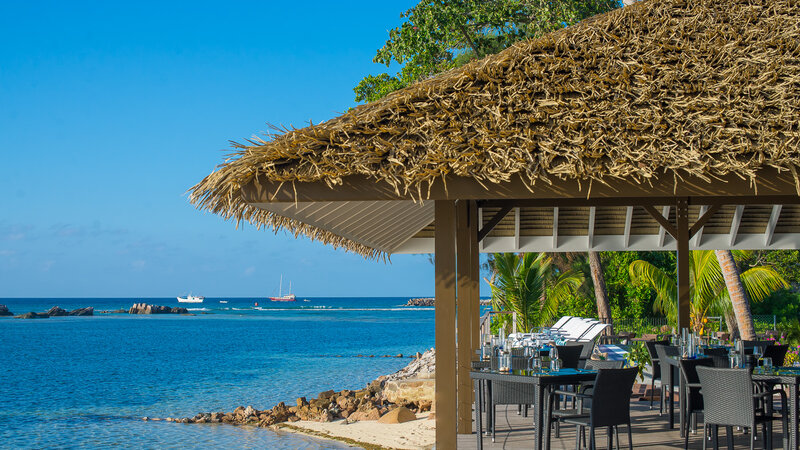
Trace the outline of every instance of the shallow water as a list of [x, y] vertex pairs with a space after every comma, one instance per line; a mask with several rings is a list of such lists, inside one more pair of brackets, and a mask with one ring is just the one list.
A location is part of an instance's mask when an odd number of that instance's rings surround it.
[[[277, 303], [259, 301], [259, 308], [249, 299], [208, 299], [201, 305], [180, 305], [194, 309], [195, 316], [100, 314], [90, 317], [64, 317], [29, 320], [0, 318], [0, 446], [31, 448], [116, 446], [157, 448], [178, 447], [340, 448], [336, 443], [249, 427], [142, 422], [141, 417], [184, 417], [207, 411], [230, 411], [242, 404], [265, 410], [281, 400], [292, 405], [298, 396], [313, 396], [324, 389], [358, 389], [380, 375], [394, 372], [409, 362], [408, 358], [384, 358], [379, 355], [412, 354], [434, 346], [433, 308], [401, 308], [408, 298], [311, 298], [309, 302]], [[67, 310], [90, 305], [97, 310], [127, 309], [139, 299], [0, 299], [13, 312], [42, 311], [57, 305]], [[179, 306], [174, 299], [145, 299], [152, 304]]]

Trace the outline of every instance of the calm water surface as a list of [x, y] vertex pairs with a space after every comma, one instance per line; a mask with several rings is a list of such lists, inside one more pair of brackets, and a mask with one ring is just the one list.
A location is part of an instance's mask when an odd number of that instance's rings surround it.
[[[208, 299], [201, 305], [186, 305], [196, 316], [100, 314], [90, 317], [66, 317], [30, 320], [0, 318], [0, 446], [17, 448], [121, 446], [132, 447], [340, 448], [340, 444], [261, 429], [216, 425], [191, 425], [141, 421], [141, 417], [184, 417], [207, 411], [230, 411], [242, 404], [265, 410], [281, 400], [293, 404], [297, 396], [313, 396], [325, 389], [358, 389], [378, 376], [396, 371], [410, 361], [406, 358], [362, 358], [355, 355], [412, 354], [434, 346], [434, 308], [401, 308], [408, 298], [313, 298], [292, 303], [276, 303], [260, 300], [257, 308], [251, 299]], [[0, 299], [14, 314], [45, 310], [56, 305], [68, 310], [91, 305], [97, 310], [127, 309], [139, 299]], [[144, 299], [151, 304], [178, 306], [176, 299]]]

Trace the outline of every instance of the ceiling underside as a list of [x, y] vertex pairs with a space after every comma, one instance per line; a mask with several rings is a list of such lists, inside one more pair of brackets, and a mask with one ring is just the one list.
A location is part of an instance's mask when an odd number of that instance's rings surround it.
[[[624, 206], [571, 207], [522, 207], [512, 209], [479, 244], [481, 253], [498, 252], [538, 251], [563, 252], [645, 250], [676, 250], [675, 240], [640, 206]], [[434, 202], [393, 201], [357, 201], [278, 203], [259, 203], [254, 205], [284, 217], [291, 218], [390, 254], [434, 253]], [[727, 205], [715, 212], [689, 243], [692, 250], [738, 249], [800, 249], [800, 205]], [[479, 213], [480, 228], [488, 223], [498, 212], [500, 208], [480, 208]], [[695, 205], [688, 208], [690, 225], [706, 212], [707, 207]], [[675, 224], [676, 207], [658, 206], [657, 210]]]

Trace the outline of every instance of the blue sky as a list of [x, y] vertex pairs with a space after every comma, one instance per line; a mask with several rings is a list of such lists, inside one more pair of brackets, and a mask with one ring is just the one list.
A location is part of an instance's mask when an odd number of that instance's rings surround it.
[[299, 296], [412, 296], [433, 294], [433, 268], [425, 255], [397, 255], [390, 264], [376, 263], [302, 238], [245, 227], [238, 229], [216, 216], [193, 209], [184, 192], [220, 164], [231, 140], [240, 140], [267, 130], [268, 123], [299, 126], [326, 120], [354, 105], [352, 88], [363, 76], [387, 69], [370, 61], [412, 1], [288, 2], [30, 2], [0, 2], [0, 193], [0, 297], [167, 297], [191, 291], [209, 296], [263, 297], [277, 290], [279, 274], [292, 281]]

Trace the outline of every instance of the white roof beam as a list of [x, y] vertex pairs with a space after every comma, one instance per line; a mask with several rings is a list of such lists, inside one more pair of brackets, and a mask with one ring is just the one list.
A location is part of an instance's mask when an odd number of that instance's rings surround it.
[[558, 226], [559, 208], [554, 206], [553, 211], [553, 223], [552, 227], [553, 233], [552, 232], [553, 241], [552, 245], [554, 249], [558, 248]]
[[734, 214], [731, 224], [729, 235], [729, 244], [732, 248], [735, 244], [739, 228], [743, 214], [745, 208], [744, 205], [737, 205]]
[[[694, 240], [694, 246], [699, 247], [701, 244], [702, 240], [702, 236], [704, 227], [701, 227], [697, 232], [695, 235]], [[701, 205], [697, 220], [699, 221], [708, 210], [710, 208], [706, 205]]]
[[514, 210], [515, 219], [514, 228], [514, 240], [515, 238], [514, 246], [515, 250], [519, 250], [520, 246], [520, 236], [521, 208], [517, 206]]
[[773, 205], [772, 212], [769, 219], [765, 232], [765, 246], [769, 247], [771, 244], [776, 226], [782, 209], [782, 205]]
[[630, 239], [631, 225], [632, 221], [633, 207], [628, 205], [626, 212], [626, 216], [624, 230], [623, 239], [623, 243], [625, 247], [629, 247]]
[[[478, 216], [478, 229], [482, 228], [484, 224], [483, 217], [483, 208], [479, 207], [477, 212]], [[483, 240], [478, 240], [479, 251], [483, 251], [484, 249], [484, 245]]]
[[[666, 229], [662, 226], [660, 226], [658, 234], [658, 247], [663, 247], [665, 242], [666, 233]], [[662, 216], [669, 221], [670, 207], [669, 205], [662, 208]]]

